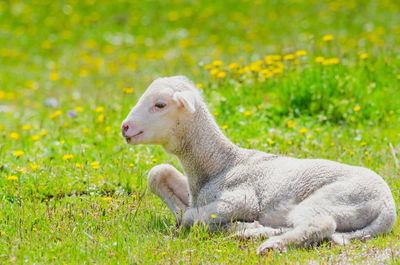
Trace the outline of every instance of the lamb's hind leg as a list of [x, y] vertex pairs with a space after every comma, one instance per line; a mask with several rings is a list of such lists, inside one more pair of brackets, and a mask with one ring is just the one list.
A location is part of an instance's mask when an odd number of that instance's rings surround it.
[[163, 200], [174, 215], [179, 224], [180, 220], [181, 222], [182, 214], [189, 208], [189, 191], [187, 178], [176, 169], [172, 166], [167, 164], [161, 164], [153, 167], [149, 173], [148, 178], [148, 186], [151, 192], [157, 195]]

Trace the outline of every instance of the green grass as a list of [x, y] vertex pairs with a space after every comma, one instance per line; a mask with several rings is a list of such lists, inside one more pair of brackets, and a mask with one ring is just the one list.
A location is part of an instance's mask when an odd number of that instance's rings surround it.
[[[243, 147], [260, 149], [267, 152], [298, 157], [324, 158], [373, 169], [387, 180], [399, 208], [400, 170], [395, 161], [400, 158], [400, 2], [394, 0], [370, 1], [359, 0], [335, 1], [300, 0], [264, 1], [35, 1], [0, 1], [0, 263], [68, 263], [193, 264], [320, 263], [400, 263], [400, 230], [398, 220], [391, 235], [340, 247], [325, 241], [320, 245], [274, 253], [260, 258], [254, 252], [260, 241], [244, 242], [227, 238], [226, 234], [210, 234], [196, 227], [188, 232], [176, 227], [172, 215], [159, 199], [147, 191], [147, 173], [155, 164], [168, 163], [180, 168], [177, 159], [166, 155], [160, 147], [128, 146], [119, 135], [121, 122], [149, 83], [156, 77], [181, 74], [186, 75], [202, 88], [206, 100], [218, 123], [232, 141]], [[58, 105], [46, 106], [49, 98], [56, 98]]]

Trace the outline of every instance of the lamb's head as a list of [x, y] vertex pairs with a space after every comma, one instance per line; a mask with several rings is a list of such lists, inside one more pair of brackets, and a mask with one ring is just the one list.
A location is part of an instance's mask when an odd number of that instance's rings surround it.
[[133, 145], [140, 144], [158, 144], [165, 145], [169, 144], [176, 131], [184, 119], [189, 119], [196, 111], [197, 106], [202, 99], [200, 93], [190, 80], [183, 76], [175, 76], [156, 79], [147, 89], [130, 112], [122, 124], [122, 134], [128, 143]]

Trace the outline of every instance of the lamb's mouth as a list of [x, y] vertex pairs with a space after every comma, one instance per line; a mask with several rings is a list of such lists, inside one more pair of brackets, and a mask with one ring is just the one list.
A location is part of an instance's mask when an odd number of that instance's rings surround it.
[[126, 136], [125, 138], [128, 143], [133, 139], [136, 138], [144, 133], [144, 131], [141, 131], [136, 134], [132, 136]]

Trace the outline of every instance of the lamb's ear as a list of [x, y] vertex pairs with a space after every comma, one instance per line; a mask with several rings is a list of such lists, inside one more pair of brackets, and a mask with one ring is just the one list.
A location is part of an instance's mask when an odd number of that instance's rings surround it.
[[181, 92], [177, 92], [173, 95], [173, 99], [179, 104], [177, 105], [184, 107], [188, 112], [193, 114], [195, 111], [195, 98], [192, 92], [190, 91], [183, 91]]

